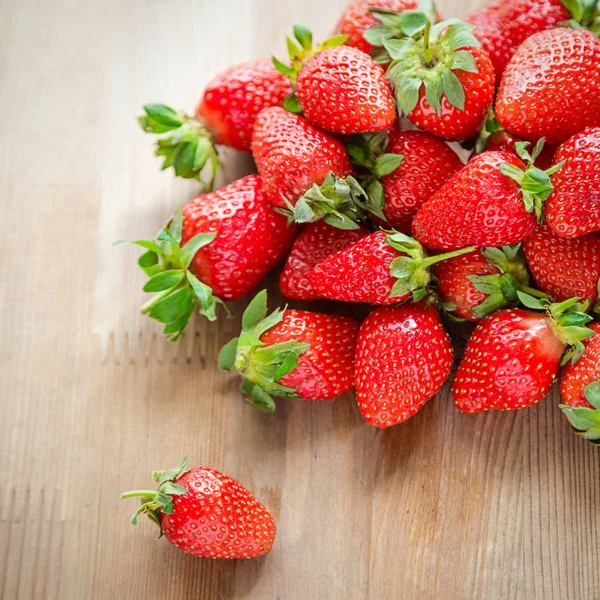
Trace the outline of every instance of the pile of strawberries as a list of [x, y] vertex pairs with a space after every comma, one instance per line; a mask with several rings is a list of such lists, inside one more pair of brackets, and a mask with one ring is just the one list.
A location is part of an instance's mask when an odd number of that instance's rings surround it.
[[[208, 84], [194, 117], [160, 104], [147, 105], [140, 123], [145, 131], [162, 135], [156, 152], [179, 176], [212, 182], [219, 165], [218, 145], [252, 152], [258, 172], [192, 200], [175, 214], [153, 241], [135, 241], [146, 250], [138, 262], [149, 277], [144, 290], [155, 294], [141, 310], [164, 325], [164, 333], [175, 342], [196, 310], [213, 322], [226, 302], [250, 295], [281, 262], [280, 290], [290, 300], [324, 299], [373, 305], [373, 310], [363, 322], [344, 316], [284, 308], [268, 314], [266, 291], [257, 292], [241, 318], [241, 334], [223, 347], [217, 359], [221, 370], [238, 370], [247, 403], [268, 413], [275, 410], [274, 397], [326, 401], [355, 387], [358, 405], [367, 423], [380, 428], [395, 426], [414, 416], [451, 376], [455, 353], [444, 319], [476, 323], [451, 383], [455, 406], [464, 413], [525, 408], [546, 398], [562, 366], [562, 409], [578, 434], [600, 444], [600, 343], [599, 302], [600, 251], [600, 17], [594, 0], [496, 0], [467, 18], [443, 20], [431, 0], [354, 0], [344, 11], [331, 38], [315, 46], [310, 30], [298, 25], [287, 39], [289, 58], [246, 62], [225, 71]], [[160, 490], [127, 493], [144, 498], [140, 510], [155, 520], [172, 543], [191, 554], [215, 557], [251, 557], [270, 551], [276, 527], [269, 513], [238, 483], [210, 468], [186, 469], [184, 464], [156, 476]], [[448, 141], [459, 142], [471, 156], [465, 165]]]

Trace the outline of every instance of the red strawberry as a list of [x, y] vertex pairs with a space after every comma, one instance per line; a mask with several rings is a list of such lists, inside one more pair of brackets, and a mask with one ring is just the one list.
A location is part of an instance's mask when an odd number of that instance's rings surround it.
[[434, 24], [436, 18], [435, 9], [416, 13], [403, 27], [407, 37], [400, 39], [383, 39], [382, 43], [392, 60], [386, 74], [395, 92], [398, 108], [412, 123], [427, 131], [445, 139], [466, 140], [477, 135], [486, 118], [493, 100], [494, 88], [494, 70], [489, 57], [471, 33], [473, 27], [462, 22], [446, 21]]
[[587, 128], [571, 138], [558, 149], [555, 159], [556, 164], [565, 161], [564, 167], [553, 178], [554, 191], [548, 199], [545, 212], [547, 221], [556, 234], [562, 237], [572, 238], [600, 230], [600, 126]]
[[272, 396], [310, 400], [321, 400], [333, 398], [353, 388], [354, 350], [359, 323], [350, 318], [296, 310], [278, 309], [267, 317], [266, 293], [263, 289], [249, 304], [242, 318], [242, 331], [239, 338], [235, 338], [223, 347], [219, 355], [219, 368], [228, 371], [234, 367], [242, 376], [242, 392], [252, 397], [247, 403], [266, 412], [272, 412], [276, 409]]
[[584, 351], [581, 340], [595, 334], [583, 325], [592, 319], [582, 311], [586, 309], [575, 298], [560, 304], [550, 305], [548, 301], [540, 300], [519, 293], [523, 303], [530, 308], [546, 311], [541, 313], [520, 309], [507, 309], [496, 312], [481, 321], [469, 339], [464, 356], [453, 381], [452, 390], [457, 408], [463, 412], [472, 413], [490, 410], [514, 410], [533, 405], [543, 399], [549, 392], [558, 372], [565, 349], [570, 348], [562, 360], [575, 359]]
[[474, 157], [431, 198], [418, 212], [413, 222], [413, 234], [425, 247], [448, 250], [470, 245], [481, 247], [497, 247], [519, 243], [532, 232], [536, 224], [536, 217], [541, 218], [542, 206], [552, 189], [550, 177], [560, 166], [556, 166], [545, 172], [533, 166], [533, 162], [541, 150], [540, 143], [530, 156], [521, 146], [521, 155], [528, 165], [515, 155], [506, 151], [496, 152], [485, 152]]
[[356, 347], [356, 365], [355, 384], [358, 402], [361, 412], [368, 423], [380, 428], [392, 426], [408, 420], [431, 398], [437, 393], [451, 372], [453, 361], [453, 348], [449, 338], [442, 325], [436, 309], [432, 306], [427, 308], [421, 303], [398, 307], [376, 309], [361, 325]]
[[471, 251], [472, 247], [437, 256], [427, 257], [421, 245], [413, 239], [399, 232], [390, 233], [379, 231], [362, 238], [358, 242], [327, 257], [312, 270], [309, 276], [310, 283], [321, 296], [334, 300], [352, 302], [365, 302], [384, 305], [396, 304], [405, 300], [412, 294], [414, 300], [418, 301], [426, 295], [431, 276], [429, 267], [438, 262]]
[[271, 514], [251, 493], [235, 480], [214, 469], [206, 467], [186, 468], [187, 456], [178, 467], [164, 471], [154, 472], [153, 477], [159, 485], [157, 491], [147, 490], [122, 493], [121, 498], [140, 497], [143, 503], [132, 518], [132, 523], [136, 526], [139, 514], [145, 514], [159, 526], [161, 533], [171, 544], [184, 552], [200, 557], [228, 559], [261, 557], [271, 551], [276, 533], [276, 524]]
[[556, 26], [560, 23], [568, 20], [571, 16], [559, 0], [493, 0], [463, 20], [476, 27], [473, 33], [480, 41], [492, 60], [496, 75], [496, 83], [499, 84], [506, 66], [520, 44], [533, 34]]
[[538, 227], [523, 243], [523, 250], [532, 274], [540, 290], [548, 294], [556, 301], [561, 301], [577, 296], [581, 301], [588, 300], [593, 304], [598, 298], [598, 285], [600, 278], [600, 239], [593, 235], [588, 235], [573, 239], [561, 238], [554, 234], [548, 226]]
[[343, 145], [332, 136], [316, 128], [301, 116], [293, 114], [281, 108], [274, 107], [263, 110], [256, 121], [253, 136], [252, 149], [258, 170], [263, 179], [265, 191], [269, 199], [275, 206], [286, 207], [285, 199], [293, 205], [306, 192], [315, 184], [320, 186], [330, 172], [341, 178], [350, 175], [352, 171], [347, 153]]
[[167, 137], [159, 141], [156, 154], [165, 158], [163, 169], [173, 166], [176, 175], [201, 180], [200, 173], [208, 161], [212, 162], [213, 179], [219, 159], [213, 144], [229, 146], [242, 151], [250, 151], [252, 132], [255, 119], [264, 107], [279, 106], [291, 92], [289, 80], [277, 70], [268, 58], [246, 62], [228, 68], [207, 84], [194, 118], [161, 104], [149, 104], [144, 107], [146, 114], [139, 120], [144, 131], [157, 134], [171, 132]]
[[519, 302], [517, 290], [536, 293], [528, 288], [529, 276], [524, 263], [518, 256], [519, 246], [512, 247], [508, 246], [503, 248], [487, 248], [480, 251], [476, 251], [435, 264], [434, 271], [438, 286], [437, 291], [444, 302], [443, 307], [461, 318], [476, 322], [491, 313]]
[[393, 129], [388, 136], [382, 133], [352, 138], [347, 148], [352, 159], [358, 169], [364, 169], [366, 173], [357, 177], [373, 201], [381, 194], [379, 203], [384, 205], [383, 211], [388, 222], [394, 229], [404, 232], [409, 232], [413, 217], [424, 203], [449, 179], [462, 168], [463, 164], [454, 151], [444, 142], [427, 133], [419, 131], [399, 131]]
[[363, 228], [348, 231], [333, 227], [323, 222], [316, 223], [307, 225], [303, 232], [297, 237], [292, 248], [280, 277], [280, 289], [285, 296], [292, 299], [311, 300], [321, 297], [318, 293], [314, 291], [307, 277], [314, 266], [331, 254], [354, 243], [369, 232]]
[[[582, 357], [574, 364], [567, 364], [562, 375], [560, 389], [561, 395], [565, 403], [571, 407], [581, 407], [594, 408], [586, 398], [585, 393], [585, 387], [596, 381], [600, 380], [600, 336], [596, 335], [584, 341], [585, 351]], [[600, 333], [600, 323], [591, 323], [588, 327], [597, 334]]]
[[218, 190], [194, 199], [175, 215], [169, 226], [161, 231], [154, 242], [140, 241], [133, 242], [148, 250], [140, 259], [139, 264], [150, 277], [143, 291], [158, 293], [142, 307], [142, 312], [165, 324], [164, 332], [173, 342], [179, 337], [198, 304], [201, 313], [211, 320], [216, 320], [215, 309], [218, 302], [238, 299], [250, 293], [266, 275], [283, 259], [294, 239], [295, 228], [287, 225], [286, 217], [276, 212], [269, 204], [264, 193], [260, 175], [249, 175]]
[[344, 10], [336, 26], [336, 33], [348, 36], [345, 44], [358, 49], [366, 53], [370, 53], [374, 47], [365, 39], [364, 34], [368, 29], [381, 23], [376, 17], [372, 15], [369, 9], [380, 9], [400, 13], [406, 10], [413, 10], [417, 8], [418, 4], [418, 0], [352, 0]]
[[505, 70], [495, 103], [495, 114], [503, 128], [523, 138], [534, 141], [543, 138], [552, 145], [557, 145], [588, 126], [600, 125], [600, 40], [589, 31], [564, 28], [557, 28], [534, 34], [519, 47]]
[[293, 29], [297, 42], [288, 37], [291, 68], [274, 58], [275, 66], [289, 77], [295, 93], [286, 100], [283, 106], [294, 112], [303, 112], [307, 119], [316, 126], [335, 133], [347, 135], [388, 129], [397, 120], [393, 97], [383, 69], [367, 54], [355, 48], [340, 45], [346, 40], [346, 36], [339, 36], [330, 39], [313, 49], [311, 32], [303, 26], [297, 24]]

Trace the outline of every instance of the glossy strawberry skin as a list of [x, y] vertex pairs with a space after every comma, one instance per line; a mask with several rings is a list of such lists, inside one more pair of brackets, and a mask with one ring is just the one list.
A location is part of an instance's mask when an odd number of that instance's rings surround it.
[[323, 297], [334, 300], [350, 302], [363, 302], [381, 305], [396, 304], [406, 299], [408, 295], [400, 297], [389, 297], [396, 279], [390, 274], [390, 264], [400, 254], [385, 241], [387, 232], [379, 231], [364, 237], [354, 244], [329, 256], [314, 267], [309, 276], [310, 285]]
[[342, 178], [351, 174], [352, 170], [347, 153], [343, 145], [333, 136], [313, 126], [304, 118], [278, 107], [272, 107], [262, 111], [256, 120], [252, 142], [252, 150], [259, 172], [263, 179], [265, 193], [274, 206], [285, 207], [284, 196], [293, 204], [314, 184], [320, 185], [330, 171]]
[[196, 112], [197, 116], [204, 122], [214, 135], [217, 143], [243, 151], [250, 151], [251, 141], [254, 123], [258, 115], [263, 108], [282, 105], [285, 98], [292, 91], [288, 78], [277, 70], [270, 59], [260, 59], [243, 63], [228, 68], [208, 83]]
[[293, 340], [310, 344], [309, 350], [300, 355], [298, 366], [281, 379], [277, 383], [296, 389], [300, 398], [307, 400], [324, 400], [333, 398], [351, 389], [353, 385], [355, 344], [360, 324], [355, 320], [347, 317], [330, 315], [298, 310], [286, 310], [282, 321], [263, 334], [260, 338], [264, 344], [269, 345]]
[[259, 502], [238, 482], [214, 469], [206, 467], [198, 467], [184, 474], [175, 480], [176, 483], [187, 488], [189, 493], [182, 495], [172, 495], [174, 514], [160, 513], [161, 524], [164, 535], [171, 544], [183, 551], [196, 556], [212, 558], [250, 558], [262, 556], [271, 550], [276, 534], [276, 525], [272, 516], [263, 505]]
[[[491, 134], [487, 141], [485, 150], [492, 151], [509, 151], [517, 156], [516, 144], [519, 142], [527, 141], [508, 132], [501, 130]], [[547, 170], [552, 166], [556, 148], [545, 144], [540, 154], [535, 161], [535, 165], [542, 170]]]
[[548, 294], [557, 302], [563, 301], [576, 296], [582, 300], [589, 299], [592, 304], [597, 300], [597, 287], [600, 276], [600, 239], [592, 234], [573, 239], [561, 238], [554, 234], [547, 224], [536, 229], [523, 243], [522, 247], [530, 270], [540, 290]]
[[260, 176], [250, 175], [213, 192], [201, 196], [188, 203], [183, 210], [183, 244], [198, 233], [217, 231], [217, 236], [213, 242], [199, 250], [192, 262], [192, 270], [198, 278], [212, 288], [214, 295], [225, 300], [235, 300], [248, 294], [256, 287], [266, 274], [282, 260], [293, 243], [295, 232], [295, 226], [288, 226], [286, 217], [274, 211], [267, 200]]
[[499, 311], [482, 320], [470, 337], [462, 360], [453, 381], [452, 388], [455, 403], [460, 412], [475, 413], [490, 410], [515, 410], [530, 406], [542, 400], [549, 392], [559, 370], [561, 356], [566, 346], [555, 336], [549, 321], [545, 315], [521, 309], [508, 309]]
[[299, 300], [313, 300], [321, 297], [313, 288], [308, 279], [310, 271], [320, 262], [331, 254], [351, 245], [367, 234], [367, 230], [363, 228], [352, 230], [342, 230], [320, 221], [312, 224], [308, 224], [295, 240], [280, 277], [280, 289], [287, 298]]
[[535, 215], [526, 211], [519, 186], [516, 182], [501, 173], [499, 169], [504, 162], [525, 169], [524, 163], [512, 153], [503, 152], [484, 152], [471, 159], [467, 165], [446, 183], [418, 212], [413, 223], [413, 234], [424, 246], [435, 249], [451, 250], [472, 245], [479, 247], [497, 247], [519, 243], [532, 232], [536, 224]]
[[478, 250], [464, 255], [452, 258], [434, 265], [434, 273], [438, 281], [438, 291], [443, 300], [453, 302], [457, 308], [452, 312], [459, 317], [472, 321], [480, 320], [470, 311], [485, 300], [487, 296], [475, 288], [473, 284], [467, 277], [473, 275], [491, 275], [500, 273], [500, 269], [492, 265]]
[[348, 46], [338, 46], [323, 50], [308, 60], [299, 73], [296, 86], [296, 94], [302, 106], [305, 117], [315, 126], [334, 133], [347, 135], [385, 130], [392, 126], [396, 119], [395, 105], [391, 90], [383, 69], [368, 54]]
[[444, 94], [441, 103], [442, 109], [440, 117], [426, 100], [424, 83], [419, 92], [419, 103], [407, 117], [411, 122], [427, 132], [444, 139], [462, 141], [475, 137], [479, 132], [487, 117], [494, 98], [494, 68], [486, 51], [480, 48], [471, 47], [463, 49], [474, 56], [478, 72], [474, 74], [459, 70], [453, 71], [465, 89], [465, 101], [463, 111], [450, 104]]
[[552, 179], [554, 189], [546, 203], [545, 213], [547, 222], [556, 234], [562, 237], [573, 238], [600, 230], [600, 126], [584, 129], [559, 147], [555, 157], [555, 164], [565, 160], [565, 165]]
[[506, 66], [520, 44], [533, 34], [555, 26], [570, 19], [570, 15], [563, 6], [560, 0], [493, 0], [464, 19], [464, 21], [476, 27], [474, 34], [480, 41], [492, 60], [496, 75], [496, 84], [499, 85]]
[[528, 38], [517, 50], [505, 70], [496, 100], [495, 114], [503, 128], [523, 138], [534, 141], [544, 137], [549, 145], [558, 145], [588, 126], [600, 126], [600, 41], [592, 32], [561, 27], [537, 33]]
[[420, 131], [393, 131], [389, 137], [389, 142], [386, 152], [403, 155], [404, 159], [398, 169], [381, 179], [385, 194], [385, 206], [384, 211], [390, 226], [399, 231], [410, 234], [410, 226], [415, 215], [423, 204], [445, 183], [463, 167], [461, 160], [447, 144], [431, 135]]
[[414, 415], [441, 387], [451, 372], [453, 361], [453, 348], [449, 338], [442, 325], [436, 309], [432, 306], [425, 310], [423, 302], [398, 307], [376, 309], [362, 324], [357, 341], [355, 385], [358, 403], [365, 420], [372, 425], [382, 428], [392, 426], [405, 421]]
[[600, 380], [600, 334], [600, 323], [592, 323], [587, 326], [597, 334], [584, 341], [585, 352], [581, 358], [574, 364], [568, 363], [563, 372], [561, 380], [560, 391], [565, 404], [574, 407], [584, 407], [593, 408], [585, 397], [584, 392], [585, 387], [591, 383]]
[[370, 14], [368, 8], [376, 8], [400, 12], [407, 10], [413, 10], [417, 8], [418, 4], [418, 0], [353, 0], [347, 5], [338, 22], [336, 29], [336, 33], [348, 35], [348, 40], [344, 43], [348, 46], [356, 48], [368, 54], [373, 48], [363, 37], [364, 32], [372, 26], [381, 22]]

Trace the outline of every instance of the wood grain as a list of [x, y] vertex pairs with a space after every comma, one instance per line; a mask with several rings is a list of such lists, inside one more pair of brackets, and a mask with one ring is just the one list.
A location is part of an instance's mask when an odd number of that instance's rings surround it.
[[[209, 77], [230, 63], [284, 51], [284, 35], [295, 21], [309, 23], [320, 37], [330, 31], [344, 0], [171, 0], [11, 2], [0, 0], [0, 106], [4, 118], [0, 133], [0, 186], [3, 206], [0, 379], [3, 416], [0, 426], [0, 533], [4, 552], [0, 560], [0, 596], [4, 599], [153, 598], [219, 600], [238, 598], [257, 600], [472, 599], [599, 600], [599, 452], [572, 434], [557, 411], [557, 393], [536, 407], [519, 413], [467, 416], [457, 413], [446, 389], [408, 424], [381, 432], [364, 425], [351, 393], [329, 403], [282, 402], [272, 418], [249, 409], [239, 399], [236, 382], [215, 370], [215, 352], [235, 331], [236, 321], [221, 320], [215, 327], [196, 320], [195, 329], [175, 348], [158, 338], [156, 325], [139, 317], [142, 277], [134, 267], [135, 250], [110, 246], [115, 239], [153, 233], [173, 207], [197, 193], [197, 188], [161, 172], [133, 118], [144, 102], [158, 100], [191, 109]], [[145, 522], [135, 529], [126, 522], [134, 507], [119, 500], [120, 490], [149, 484], [152, 469], [174, 465], [188, 452], [194, 463], [209, 464], [239, 479], [270, 507], [279, 522], [276, 547], [264, 560], [216, 563], [185, 556], [154, 538], [155, 530]], [[230, 153], [223, 182], [251, 169], [247, 157]], [[440, 1], [444, 15], [463, 15], [479, 2]], [[273, 304], [280, 301], [271, 282]]]

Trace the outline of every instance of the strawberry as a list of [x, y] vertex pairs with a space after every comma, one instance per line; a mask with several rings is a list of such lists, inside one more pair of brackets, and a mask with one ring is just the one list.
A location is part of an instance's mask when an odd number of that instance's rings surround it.
[[565, 167], [552, 179], [555, 189], [548, 199], [545, 211], [547, 222], [556, 234], [562, 237], [572, 238], [600, 230], [600, 126], [585, 129], [561, 145], [556, 153], [555, 162], [564, 161]]
[[546, 225], [537, 228], [523, 243], [523, 250], [532, 274], [540, 290], [548, 294], [556, 301], [562, 301], [577, 296], [581, 301], [588, 300], [592, 304], [598, 299], [598, 286], [600, 278], [600, 239], [593, 235], [586, 235], [574, 239], [560, 238]]
[[538, 293], [528, 287], [529, 275], [524, 263], [519, 256], [519, 246], [498, 248], [487, 248], [459, 256], [439, 263], [434, 266], [434, 274], [437, 280], [437, 292], [444, 302], [443, 307], [460, 318], [472, 321], [478, 321], [495, 311], [519, 303], [517, 292], [519, 290], [532, 294]]
[[357, 174], [357, 178], [374, 203], [383, 206], [383, 211], [390, 226], [402, 232], [409, 232], [413, 217], [424, 203], [449, 179], [462, 168], [463, 164], [454, 151], [444, 142], [427, 133], [419, 131], [400, 131], [392, 129], [389, 135], [382, 133], [354, 136], [346, 146], [356, 168], [365, 171], [362, 175]]
[[536, 217], [541, 220], [543, 203], [552, 190], [551, 176], [563, 165], [557, 165], [545, 172], [532, 165], [541, 151], [542, 143], [538, 144], [530, 156], [523, 144], [517, 144], [521, 158], [509, 152], [485, 152], [474, 157], [428, 201], [422, 207], [413, 221], [413, 234], [425, 247], [448, 250], [468, 245], [479, 247], [497, 247], [516, 244], [531, 234], [536, 224]]
[[130, 521], [136, 526], [140, 514], [145, 514], [160, 527], [160, 537], [164, 536], [172, 545], [186, 553], [201, 557], [228, 559], [261, 557], [271, 551], [276, 533], [276, 524], [271, 514], [251, 493], [235, 480], [214, 469], [207, 467], [186, 468], [187, 456], [177, 468], [152, 473], [158, 485], [158, 490], [141, 490], [122, 493], [121, 498], [140, 497], [143, 503]]
[[[366, 53], [371, 53], [374, 48], [365, 38], [364, 34], [368, 29], [379, 25], [380, 21], [375, 15], [377, 14], [376, 10], [388, 11], [396, 13], [401, 13], [406, 10], [413, 10], [417, 8], [418, 4], [418, 0], [352, 0], [344, 10], [336, 26], [336, 33], [348, 36], [345, 45], [356, 48]], [[375, 16], [370, 10], [374, 8]]]
[[572, 407], [570, 404], [561, 404], [559, 406], [568, 419], [575, 431], [582, 437], [591, 443], [596, 445], [600, 444], [600, 380], [596, 380], [585, 387], [584, 391], [585, 397], [585, 401], [589, 406]]
[[314, 266], [331, 254], [354, 243], [369, 232], [363, 228], [348, 231], [333, 227], [323, 222], [318, 222], [313, 224], [309, 224], [296, 239], [292, 248], [280, 277], [280, 289], [285, 296], [292, 299], [311, 300], [321, 297], [318, 293], [314, 291], [308, 279], [309, 274]]
[[211, 321], [216, 319], [216, 303], [240, 298], [251, 292], [269, 271], [281, 261], [291, 246], [296, 229], [287, 225], [285, 216], [277, 213], [267, 202], [260, 176], [250, 175], [213, 192], [200, 196], [187, 204], [158, 235], [155, 241], [133, 241], [148, 251], [139, 258], [139, 264], [150, 278], [144, 287], [145, 292], [159, 292], [142, 307], [142, 312], [165, 324], [164, 332], [173, 341], [178, 339], [198, 304], [201, 313]]
[[471, 413], [493, 410], [514, 410], [530, 406], [542, 400], [549, 392], [558, 372], [561, 362], [578, 359], [584, 351], [582, 340], [595, 334], [584, 325], [592, 319], [585, 313], [586, 305], [582, 305], [574, 298], [559, 304], [552, 304], [547, 300], [539, 300], [518, 292], [520, 299], [530, 310], [512, 308], [499, 311], [487, 317], [480, 322], [468, 341], [464, 356], [453, 381], [452, 390], [457, 408], [462, 412]]
[[283, 208], [287, 206], [286, 201], [294, 206], [299, 198], [314, 185], [321, 185], [331, 171], [338, 178], [343, 178], [351, 174], [352, 170], [346, 150], [338, 140], [310, 124], [306, 119], [280, 108], [273, 107], [263, 110], [256, 120], [253, 136], [252, 149], [258, 170], [264, 181], [265, 192], [272, 204]]
[[431, 278], [429, 267], [441, 261], [473, 250], [473, 246], [438, 256], [426, 256], [423, 247], [415, 240], [399, 232], [378, 231], [362, 238], [356, 243], [329, 256], [314, 267], [309, 276], [309, 281], [313, 288], [323, 297], [334, 300], [350, 302], [365, 302], [384, 305], [400, 303], [412, 295], [414, 302], [422, 299], [427, 293]]
[[383, 69], [367, 54], [355, 48], [340, 45], [346, 40], [346, 36], [336, 36], [313, 49], [311, 32], [303, 26], [297, 24], [294, 28], [295, 41], [288, 37], [288, 44], [291, 66], [286, 65], [274, 58], [275, 66], [290, 78], [294, 93], [285, 100], [284, 107], [294, 112], [304, 112], [305, 117], [314, 125], [328, 131], [347, 135], [388, 129], [396, 120], [394, 100]]
[[310, 400], [321, 400], [333, 398], [353, 388], [354, 350], [359, 323], [351, 318], [297, 310], [277, 309], [267, 317], [266, 291], [259, 292], [248, 306], [242, 318], [242, 331], [239, 338], [235, 338], [223, 347], [219, 355], [219, 367], [226, 372], [234, 368], [242, 375], [242, 393], [253, 398], [247, 403], [263, 411], [272, 413], [276, 408], [272, 396]]
[[468, 23], [475, 26], [474, 34], [488, 53], [494, 66], [496, 77], [496, 84], [499, 85], [503, 73], [509, 61], [520, 44], [533, 34], [556, 26], [560, 23], [568, 20], [571, 16], [560, 0], [493, 0], [464, 19]]
[[505, 70], [495, 103], [495, 114], [502, 127], [520, 137], [533, 141], [543, 138], [552, 145], [558, 145], [586, 127], [600, 125], [600, 40], [589, 31], [564, 28], [556, 28], [534, 34], [519, 47]]
[[159, 141], [156, 154], [164, 157], [163, 169], [172, 166], [178, 176], [202, 180], [200, 174], [207, 162], [211, 163], [213, 181], [218, 164], [218, 156], [214, 144], [229, 146], [242, 151], [249, 151], [255, 119], [263, 108], [281, 105], [291, 91], [288, 79], [276, 69], [269, 58], [245, 62], [228, 68], [207, 84], [194, 117], [161, 104], [149, 104], [143, 107], [146, 114], [139, 119], [143, 130], [150, 133], [159, 134], [170, 132], [168, 136]]
[[398, 109], [415, 125], [439, 137], [456, 140], [466, 140], [475, 136], [483, 124], [493, 101], [494, 87], [494, 70], [490, 59], [478, 40], [472, 34], [473, 26], [455, 20], [436, 22], [436, 12], [433, 3], [426, 2], [425, 10], [412, 12], [410, 18], [398, 17], [398, 26], [404, 33], [406, 37], [399, 39], [383, 38], [382, 42], [392, 61], [386, 73], [395, 92]]
[[355, 384], [358, 404], [365, 419], [369, 424], [382, 428], [392, 426], [408, 420], [431, 398], [437, 393], [451, 372], [453, 361], [453, 348], [449, 338], [442, 325], [435, 307], [425, 308], [424, 302], [416, 304], [375, 310], [361, 325], [356, 346], [356, 365]]

